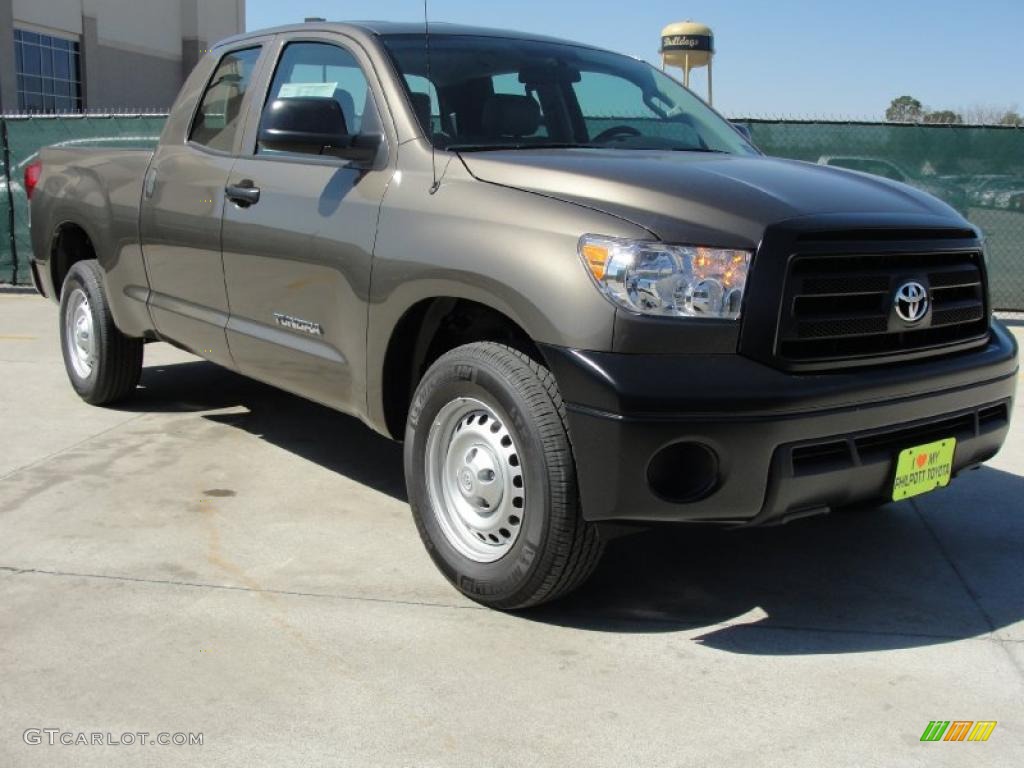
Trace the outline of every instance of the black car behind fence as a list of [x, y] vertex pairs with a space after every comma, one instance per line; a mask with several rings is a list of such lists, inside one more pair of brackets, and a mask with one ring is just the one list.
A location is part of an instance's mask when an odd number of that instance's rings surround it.
[[[747, 127], [755, 144], [767, 154], [879, 175], [918, 187], [946, 201], [986, 232], [991, 299], [995, 310], [1024, 312], [1024, 128], [997, 126], [931, 125], [824, 121], [740, 119], [735, 122]], [[0, 283], [31, 284], [29, 261], [31, 252], [27, 203], [23, 186], [24, 170], [44, 145], [154, 147], [166, 116], [157, 114], [108, 115], [20, 116], [0, 118], [3, 163], [0, 169]], [[609, 116], [617, 124], [628, 122], [631, 116]]]

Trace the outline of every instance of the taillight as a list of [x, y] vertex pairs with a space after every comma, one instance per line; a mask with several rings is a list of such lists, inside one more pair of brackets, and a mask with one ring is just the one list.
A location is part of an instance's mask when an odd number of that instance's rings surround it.
[[24, 174], [24, 186], [28, 199], [31, 199], [35, 188], [40, 178], [42, 169], [42, 161], [36, 160], [26, 166]]

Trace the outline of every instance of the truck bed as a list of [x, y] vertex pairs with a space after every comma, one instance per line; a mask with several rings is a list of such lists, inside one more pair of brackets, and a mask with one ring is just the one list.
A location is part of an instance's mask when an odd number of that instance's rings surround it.
[[43, 291], [48, 296], [58, 296], [63, 268], [48, 246], [54, 232], [72, 221], [84, 231], [107, 275], [107, 289], [137, 300], [112, 302], [118, 326], [128, 333], [141, 332], [149, 325], [145, 305], [148, 288], [139, 239], [139, 215], [144, 180], [154, 150], [134, 148], [51, 147], [41, 150], [42, 174], [34, 193], [31, 209], [31, 228], [35, 265]]

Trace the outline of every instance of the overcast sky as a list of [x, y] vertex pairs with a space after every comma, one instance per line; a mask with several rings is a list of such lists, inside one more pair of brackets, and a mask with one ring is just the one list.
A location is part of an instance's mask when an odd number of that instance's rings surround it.
[[[665, 24], [689, 18], [711, 25], [716, 35], [715, 105], [729, 116], [848, 116], [880, 119], [892, 97], [909, 93], [933, 108], [963, 108], [979, 104], [1024, 107], [1024, 0], [981, 0], [972, 3], [947, 0], [774, 0], [768, 3], [755, 0], [624, 0], [620, 2], [565, 0], [429, 0], [431, 19], [538, 32], [603, 46], [657, 62], [660, 30]], [[247, 0], [248, 29], [301, 21], [306, 16], [322, 16], [332, 20], [350, 19], [421, 20], [422, 0], [297, 0]], [[703, 94], [703, 80], [697, 77], [695, 88]]]

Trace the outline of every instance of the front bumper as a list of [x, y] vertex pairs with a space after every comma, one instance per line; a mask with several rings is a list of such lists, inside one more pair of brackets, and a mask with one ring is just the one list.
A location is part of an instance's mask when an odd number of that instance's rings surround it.
[[[922, 362], [817, 374], [785, 373], [739, 355], [634, 355], [590, 352], [547, 346], [543, 350], [566, 402], [584, 516], [589, 520], [773, 523], [855, 503], [889, 498], [897, 454], [904, 448], [951, 436], [958, 438], [953, 474], [992, 458], [1006, 438], [1018, 371], [1016, 342], [1006, 330], [995, 322], [989, 343], [981, 349]], [[664, 448], [685, 442], [708, 446], [716, 456], [713, 481], [693, 500], [673, 501], [651, 488], [651, 459]], [[686, 473], [690, 468], [681, 464], [675, 471]]]

